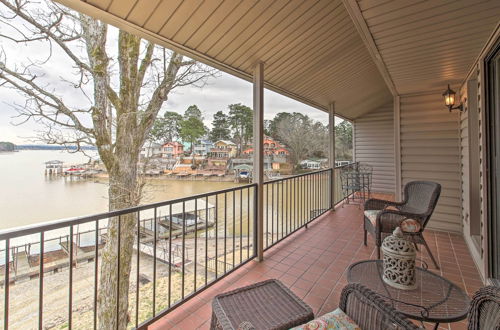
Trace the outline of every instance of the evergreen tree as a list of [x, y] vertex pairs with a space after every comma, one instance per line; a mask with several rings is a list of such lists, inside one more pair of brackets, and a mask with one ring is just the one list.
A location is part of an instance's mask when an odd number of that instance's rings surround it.
[[203, 117], [202, 111], [199, 109], [197, 105], [190, 105], [186, 110], [184, 114], [185, 119], [190, 118], [196, 118], [202, 121], [203, 121], [204, 118]]
[[238, 153], [241, 154], [243, 147], [247, 145], [253, 134], [253, 113], [252, 109], [239, 103], [237, 104], [232, 104], [228, 106], [230, 110], [229, 113], [229, 121], [233, 134], [233, 138], [238, 145]]
[[184, 142], [189, 142], [191, 145], [190, 150], [192, 154], [193, 151], [194, 143], [199, 139], [205, 135], [207, 130], [203, 123], [201, 110], [195, 105], [192, 105], [185, 111], [184, 118], [180, 123], [180, 129], [179, 134], [181, 138]]
[[182, 115], [175, 112], [166, 111], [163, 117], [157, 118], [151, 130], [149, 138], [151, 141], [159, 143], [175, 141], [181, 136], [179, 135], [180, 129], [180, 124], [183, 119]]
[[212, 129], [209, 134], [209, 139], [213, 142], [220, 140], [229, 140], [231, 131], [230, 130], [229, 117], [222, 112], [223, 111], [219, 111], [214, 114], [212, 124]]

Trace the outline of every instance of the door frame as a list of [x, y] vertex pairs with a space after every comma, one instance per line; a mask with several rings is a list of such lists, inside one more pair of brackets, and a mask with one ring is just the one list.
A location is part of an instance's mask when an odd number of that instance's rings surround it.
[[498, 197], [500, 194], [500, 37], [492, 46], [483, 60], [484, 84], [484, 116], [485, 150], [486, 183], [485, 187], [486, 207], [486, 221], [485, 225], [486, 233], [485, 237], [486, 243], [486, 250], [485, 259], [487, 272], [487, 276], [494, 284], [500, 284], [500, 239], [500, 200]]

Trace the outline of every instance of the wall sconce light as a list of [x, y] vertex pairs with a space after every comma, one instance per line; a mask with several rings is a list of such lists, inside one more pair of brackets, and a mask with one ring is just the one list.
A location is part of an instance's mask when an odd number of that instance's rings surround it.
[[462, 105], [461, 101], [459, 105], [455, 107], [455, 102], [456, 92], [451, 89], [449, 83], [447, 90], [443, 93], [444, 101], [445, 99], [445, 104], [448, 108], [450, 112], [453, 110], [457, 110], [463, 111], [463, 103]]

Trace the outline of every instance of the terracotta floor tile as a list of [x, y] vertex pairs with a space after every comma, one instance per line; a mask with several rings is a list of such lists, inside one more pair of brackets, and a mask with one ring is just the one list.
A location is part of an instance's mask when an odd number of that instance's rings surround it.
[[[150, 329], [209, 329], [211, 314], [211, 302], [214, 296], [223, 292], [269, 278], [278, 278], [296, 294], [313, 308], [317, 316], [335, 309], [338, 305], [342, 288], [347, 284], [346, 271], [350, 264], [358, 260], [375, 259], [376, 253], [373, 238], [369, 235], [368, 246], [363, 245], [362, 212], [357, 205], [347, 205], [343, 207], [337, 206], [335, 212], [327, 213], [310, 224], [307, 229], [301, 229], [267, 251], [263, 262], [249, 262], [237, 271], [195, 297], [194, 300], [169, 313], [150, 327]], [[431, 271], [444, 275], [471, 294], [483, 285], [462, 236], [428, 230], [424, 234], [433, 254], [441, 265], [441, 270], [435, 269], [426, 251], [419, 248], [418, 258], [425, 260]], [[465, 329], [465, 322], [444, 324], [439, 328], [458, 330]], [[430, 329], [434, 324], [426, 324]]]

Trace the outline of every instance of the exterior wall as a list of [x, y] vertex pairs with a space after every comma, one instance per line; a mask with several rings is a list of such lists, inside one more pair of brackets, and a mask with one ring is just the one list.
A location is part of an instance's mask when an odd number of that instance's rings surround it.
[[400, 110], [401, 152], [401, 170], [402, 186], [412, 180], [429, 180], [439, 182], [442, 186], [442, 192], [437, 206], [428, 225], [429, 228], [454, 232], [462, 232], [461, 209], [461, 188], [459, 115], [455, 112], [449, 113], [443, 103], [441, 92], [437, 91], [432, 91], [427, 93], [401, 96]]
[[395, 194], [395, 170], [394, 147], [394, 133], [393, 104], [389, 103], [359, 118], [354, 121], [354, 128], [356, 132], [354, 139], [355, 147], [354, 152], [355, 160], [373, 166], [373, 172], [372, 177], [373, 181], [372, 190], [374, 191]]
[[480, 84], [478, 80], [480, 77], [480, 71], [479, 66], [476, 66], [466, 83], [461, 90], [461, 98], [464, 103], [466, 111], [461, 114], [461, 158], [462, 172], [461, 176], [462, 180], [462, 221], [464, 228], [464, 238], [468, 245], [472, 256], [477, 264], [483, 278], [485, 277], [485, 265], [483, 245], [487, 244], [483, 233], [486, 220], [484, 218], [481, 203], [483, 193], [481, 187], [482, 173], [480, 163], [482, 160], [482, 155], [479, 151], [482, 147], [481, 138], [481, 118], [480, 114], [481, 110], [480, 103]]

